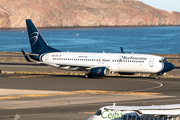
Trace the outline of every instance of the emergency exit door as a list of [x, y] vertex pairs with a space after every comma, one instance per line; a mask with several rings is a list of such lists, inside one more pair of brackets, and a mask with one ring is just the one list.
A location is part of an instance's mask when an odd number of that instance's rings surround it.
[[150, 58], [150, 64], [149, 62], [150, 67], [153, 67], [154, 65], [154, 58]]

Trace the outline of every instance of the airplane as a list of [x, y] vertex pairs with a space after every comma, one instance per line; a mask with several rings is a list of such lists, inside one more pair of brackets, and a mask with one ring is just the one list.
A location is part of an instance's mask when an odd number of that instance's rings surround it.
[[115, 102], [113, 105], [114, 106], [106, 106], [102, 107], [97, 111], [95, 115], [93, 115], [86, 120], [177, 120], [180, 116], [180, 104], [165, 105], [161, 105], [143, 106], [115, 106]]
[[48, 45], [39, 31], [35, 26], [31, 20], [32, 19], [26, 19], [26, 22], [29, 39], [31, 48], [31, 53], [27, 54], [22, 50], [22, 52], [25, 58], [28, 62], [32, 62], [32, 60], [38, 61], [36, 62], [39, 63], [44, 64], [57, 68], [67, 70], [73, 70], [86, 71], [85, 77], [88, 78], [92, 78], [92, 76], [99, 76], [103, 77], [108, 76], [115, 73], [126, 75], [132, 75], [136, 73], [147, 73], [156, 74], [156, 79], [158, 79], [160, 75], [162, 75], [169, 71], [170, 71], [176, 67], [166, 59], [162, 57], [154, 55], [144, 54], [130, 54], [124, 53], [124, 51], [122, 47], [121, 49], [121, 53], [99, 53], [67, 52], [63, 52], [54, 48], [53, 48]]

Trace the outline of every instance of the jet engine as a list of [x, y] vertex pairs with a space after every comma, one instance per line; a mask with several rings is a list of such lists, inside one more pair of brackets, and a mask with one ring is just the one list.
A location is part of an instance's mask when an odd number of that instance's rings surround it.
[[96, 68], [92, 68], [90, 71], [90, 74], [96, 76], [109, 76], [110, 72], [110, 69], [106, 67], [94, 67]]

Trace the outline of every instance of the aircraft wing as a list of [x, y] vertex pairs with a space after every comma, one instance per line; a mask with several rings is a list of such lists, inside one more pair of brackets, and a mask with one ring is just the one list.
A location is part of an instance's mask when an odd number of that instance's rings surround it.
[[172, 105], [166, 105], [152, 106], [140, 107], [138, 111], [142, 114], [155, 115], [180, 115], [180, 104], [174, 104]]
[[68, 66], [79, 67], [86, 68], [99, 67], [110, 67], [106, 65], [91, 65], [83, 64], [77, 63], [79, 64], [75, 63], [77, 64], [73, 63], [62, 63], [48, 62], [38, 62], [36, 63], [49, 64], [54, 64], [59, 65]]
[[141, 110], [139, 111], [143, 114], [156, 115], [180, 115], [180, 109], [175, 109], [177, 110]]

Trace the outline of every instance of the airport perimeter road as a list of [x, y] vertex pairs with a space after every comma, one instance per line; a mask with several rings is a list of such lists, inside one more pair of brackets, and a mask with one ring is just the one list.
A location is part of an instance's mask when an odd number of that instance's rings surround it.
[[12, 120], [15, 114], [21, 114], [21, 120], [50, 120], [48, 119], [57, 120], [85, 120], [101, 107], [107, 105], [112, 105], [115, 101], [117, 105], [142, 105], [175, 104], [180, 103], [180, 93], [179, 95], [180, 87], [180, 79], [170, 78], [163, 78], [159, 80], [149, 78], [127, 77], [108, 77], [103, 79], [99, 78], [85, 79], [84, 76], [73, 76], [51, 75], [12, 75], [0, 74], [0, 119], [8, 120]]

